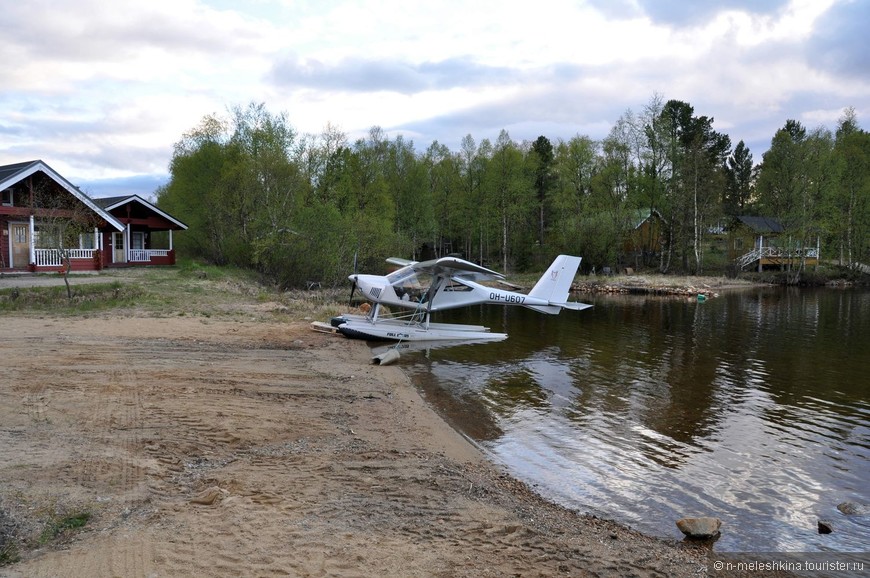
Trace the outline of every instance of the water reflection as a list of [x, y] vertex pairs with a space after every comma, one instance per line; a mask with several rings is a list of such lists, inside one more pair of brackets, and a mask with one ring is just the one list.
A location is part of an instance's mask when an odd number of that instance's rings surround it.
[[[594, 299], [595, 309], [553, 317], [513, 308], [480, 308], [453, 313], [453, 321], [481, 323], [511, 336], [504, 342], [434, 351], [402, 361], [430, 398], [441, 397], [456, 423], [520, 476], [549, 496], [575, 508], [615, 517], [655, 534], [680, 537], [672, 521], [685, 515], [716, 515], [723, 519], [725, 532], [716, 547], [723, 550], [866, 550], [870, 521], [842, 516], [835, 506], [845, 500], [870, 502], [870, 404], [866, 360], [870, 351], [870, 293], [857, 291], [811, 291], [767, 289], [746, 291], [707, 301], [620, 296]], [[838, 527], [834, 534], [819, 536], [815, 527], [818, 519], [833, 519]]]

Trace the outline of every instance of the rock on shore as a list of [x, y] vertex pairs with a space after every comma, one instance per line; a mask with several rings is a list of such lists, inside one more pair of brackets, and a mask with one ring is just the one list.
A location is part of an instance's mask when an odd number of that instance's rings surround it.
[[720, 535], [721, 520], [713, 517], [700, 517], [698, 518], [683, 518], [677, 521], [676, 525], [685, 536], [692, 539], [710, 539]]

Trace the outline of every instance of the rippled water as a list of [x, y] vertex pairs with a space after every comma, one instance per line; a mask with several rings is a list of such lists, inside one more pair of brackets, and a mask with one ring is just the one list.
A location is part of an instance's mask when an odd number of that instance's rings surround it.
[[[447, 321], [478, 322], [509, 334], [507, 341], [405, 354], [400, 362], [448, 418], [518, 476], [547, 496], [574, 509], [610, 517], [655, 535], [682, 538], [673, 521], [683, 516], [712, 515], [723, 519], [723, 533], [715, 548], [721, 551], [866, 551], [870, 548], [870, 519], [843, 516], [835, 506], [846, 500], [870, 503], [870, 291], [764, 289], [739, 291], [706, 301], [668, 298], [603, 297], [592, 300], [595, 309], [549, 316], [517, 308], [483, 307], [451, 313]], [[833, 521], [834, 534], [818, 535], [818, 519]]]

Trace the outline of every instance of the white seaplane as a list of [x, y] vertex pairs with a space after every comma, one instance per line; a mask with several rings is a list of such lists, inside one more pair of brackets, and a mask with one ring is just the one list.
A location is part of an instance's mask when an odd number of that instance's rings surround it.
[[[559, 255], [528, 294], [505, 290], [480, 284], [481, 281], [504, 281], [502, 274], [453, 256], [420, 262], [390, 257], [387, 262], [402, 267], [388, 275], [354, 274], [348, 277], [353, 283], [351, 298], [357, 288], [374, 305], [366, 315], [345, 314], [331, 319], [331, 325], [345, 336], [369, 340], [408, 341], [460, 340], [465, 341], [502, 340], [508, 336], [504, 333], [493, 333], [485, 326], [430, 322], [430, 316], [434, 312], [480, 304], [514, 305], [523, 306], [542, 313], [557, 314], [563, 309], [582, 310], [592, 306], [588, 304], [567, 301], [572, 282], [581, 261], [579, 256]], [[381, 306], [404, 311], [396, 314], [382, 314]]]

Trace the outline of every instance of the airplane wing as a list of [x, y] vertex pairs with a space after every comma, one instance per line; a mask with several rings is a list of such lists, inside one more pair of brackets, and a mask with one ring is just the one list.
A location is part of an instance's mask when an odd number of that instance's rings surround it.
[[418, 271], [427, 272], [435, 276], [467, 278], [473, 280], [500, 279], [505, 279], [504, 275], [465, 260], [453, 257], [443, 257], [438, 259], [415, 263], [411, 262], [414, 270]]
[[386, 262], [403, 267], [417, 263], [416, 261], [409, 260], [396, 257], [391, 257], [386, 259]]

